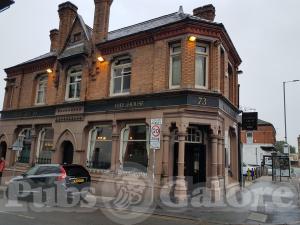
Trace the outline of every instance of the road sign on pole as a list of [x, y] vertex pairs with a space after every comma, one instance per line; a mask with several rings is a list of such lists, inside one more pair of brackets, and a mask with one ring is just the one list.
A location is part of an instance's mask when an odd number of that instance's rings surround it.
[[150, 148], [154, 150], [160, 149], [160, 140], [161, 132], [162, 118], [157, 118], [159, 119], [151, 119], [151, 127], [150, 134], [151, 132], [150, 139]]

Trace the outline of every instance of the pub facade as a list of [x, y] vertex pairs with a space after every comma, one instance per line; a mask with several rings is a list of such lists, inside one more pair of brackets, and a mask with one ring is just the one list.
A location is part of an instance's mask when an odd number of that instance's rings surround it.
[[[95, 4], [94, 24], [92, 28], [85, 24], [83, 19], [77, 12], [77, 7], [70, 2], [60, 4], [58, 10], [60, 20], [58, 29], [50, 30], [51, 47], [49, 52], [31, 60], [6, 69], [7, 74], [4, 103], [0, 123], [0, 139], [1, 153], [6, 159], [6, 174], [11, 175], [15, 169], [20, 174], [36, 163], [71, 163], [82, 164], [89, 169], [94, 184], [113, 184], [119, 176], [125, 174], [133, 180], [139, 176], [152, 178], [153, 152], [149, 145], [150, 134], [150, 121], [154, 118], [161, 118], [163, 122], [161, 130], [161, 146], [155, 155], [155, 186], [158, 190], [171, 180], [174, 181], [174, 198], [185, 199], [194, 186], [200, 184], [210, 187], [216, 199], [220, 198], [222, 192], [229, 187], [238, 185], [239, 170], [238, 165], [238, 121], [239, 91], [238, 76], [241, 60], [223, 24], [215, 22], [215, 8], [211, 5], [196, 8], [192, 15], [185, 13], [181, 6], [177, 12], [117, 30], [108, 32], [110, 8], [113, 0], [94, 0]], [[22, 147], [22, 151], [14, 151], [18, 145]]]

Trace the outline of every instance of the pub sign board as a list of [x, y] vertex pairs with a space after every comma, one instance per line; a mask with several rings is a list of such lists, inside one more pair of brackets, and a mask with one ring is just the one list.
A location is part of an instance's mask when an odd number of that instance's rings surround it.
[[256, 112], [243, 112], [242, 117], [242, 129], [245, 130], [257, 130], [258, 113]]

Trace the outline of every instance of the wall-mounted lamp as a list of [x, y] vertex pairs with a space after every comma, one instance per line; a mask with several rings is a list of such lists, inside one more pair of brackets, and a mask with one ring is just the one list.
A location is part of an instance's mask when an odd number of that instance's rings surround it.
[[192, 42], [194, 42], [198, 39], [194, 36], [189, 36], [188, 40]]
[[97, 58], [99, 62], [104, 62], [106, 60], [101, 56], [100, 56]]
[[52, 69], [48, 68], [46, 71], [48, 72], [46, 73], [50, 73], [49, 74], [53, 72]]

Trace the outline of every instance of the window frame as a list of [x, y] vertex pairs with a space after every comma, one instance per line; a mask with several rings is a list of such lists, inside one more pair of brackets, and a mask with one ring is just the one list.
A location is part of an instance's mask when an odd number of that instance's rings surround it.
[[[111, 167], [113, 163], [110, 158], [110, 168], [108, 169], [103, 169], [99, 168], [89, 167], [89, 162], [93, 160], [91, 160], [92, 153], [93, 153], [95, 149], [93, 150], [91, 149], [92, 145], [92, 141], [97, 142], [97, 138], [95, 136], [95, 140], [92, 140], [93, 136], [93, 132], [97, 132], [97, 129], [100, 128], [110, 128], [112, 133], [112, 126], [110, 125], [95, 125], [91, 130], [90, 128], [89, 134], [88, 145], [86, 159], [86, 165], [89, 170], [93, 170], [110, 171], [111, 169]], [[112, 145], [113, 139], [113, 134], [111, 134], [111, 139], [101, 140], [103, 142], [111, 142]], [[112, 148], [110, 154], [112, 155]], [[97, 137], [97, 134], [96, 135]]]
[[[201, 42], [202, 41], [198, 41], [196, 42], [195, 51], [195, 88], [200, 89], [208, 89], [208, 85], [209, 63], [210, 52], [210, 48], [209, 44]], [[206, 61], [205, 78], [205, 85], [198, 85], [197, 82], [197, 66], [196, 59], [197, 61], [197, 56], [201, 56], [205, 57]], [[201, 52], [197, 52], [197, 46], [203, 47], [206, 48], [206, 52], [205, 53]]]
[[[36, 90], [35, 101], [35, 105], [45, 105], [46, 103], [47, 88], [48, 84], [48, 75], [46, 74], [42, 74], [44, 75], [39, 76], [37, 80]], [[43, 94], [43, 100], [42, 102], [38, 102], [38, 100], [39, 92], [41, 91], [40, 88], [43, 84], [44, 85]], [[44, 78], [46, 79], [44, 81], [40, 81]]]
[[[174, 42], [169, 44], [169, 89], [177, 89], [181, 87], [182, 75], [182, 45], [181, 41], [177, 41], [179, 42]], [[174, 85], [172, 84], [173, 76], [173, 57], [175, 56], [179, 56], [180, 58], [180, 76], [179, 81], [180, 79], [179, 85]], [[179, 46], [180, 48], [180, 52], [173, 52], [173, 48]]]
[[[81, 84], [83, 74], [81, 66], [75, 66], [70, 68], [69, 67], [67, 74], [66, 86], [65, 97], [65, 101], [76, 101], [80, 100]], [[70, 91], [70, 81], [71, 77], [79, 77], [80, 75], [79, 87], [80, 85], [79, 92], [79, 97], [69, 97]], [[78, 93], [77, 86], [77, 82], [73, 82], [75, 83], [71, 83], [76, 85], [75, 87], [75, 91], [74, 95], [76, 96]], [[77, 70], [75, 72], [71, 71], [73, 70]]]
[[150, 136], [149, 125], [148, 127], [147, 123], [128, 123], [130, 124], [126, 124], [126, 126], [121, 130], [120, 137], [120, 145], [119, 147], [120, 151], [119, 158], [120, 166], [119, 170], [129, 172], [134, 172], [136, 171], [132, 171], [124, 170], [124, 156], [123, 158], [124, 152], [125, 150], [123, 149], [125, 140], [124, 139], [124, 132], [132, 126], [145, 126], [146, 130], [146, 139], [144, 140], [138, 139], [140, 140], [127, 140], [127, 142], [145, 142], [146, 144], [146, 148], [148, 160], [147, 165], [146, 172], [142, 172], [140, 171], [137, 173], [147, 173], [149, 169], [150, 163], [149, 165], [150, 155]]
[[[127, 56], [129, 57], [123, 57], [117, 58], [112, 62], [111, 71], [110, 91], [110, 96], [116, 96], [129, 95], [131, 90], [132, 72], [132, 64], [131, 57]], [[124, 74], [121, 75], [121, 92], [119, 93], [114, 93], [115, 81], [114, 71], [116, 68], [118, 68], [116, 69], [122, 68], [122, 72], [125, 68], [130, 68], [130, 75], [125, 75], [126, 76], [130, 76], [130, 87], [128, 91], [124, 92], [124, 78]], [[114, 64], [118, 61], [127, 60], [125, 59], [129, 59], [131, 61], [128, 63], [126, 63], [118, 65]]]
[[[246, 144], [253, 144], [254, 142], [253, 132], [251, 131], [247, 131], [246, 134]], [[248, 138], [248, 134], [251, 134], [251, 137]], [[252, 141], [249, 141], [250, 140]]]

